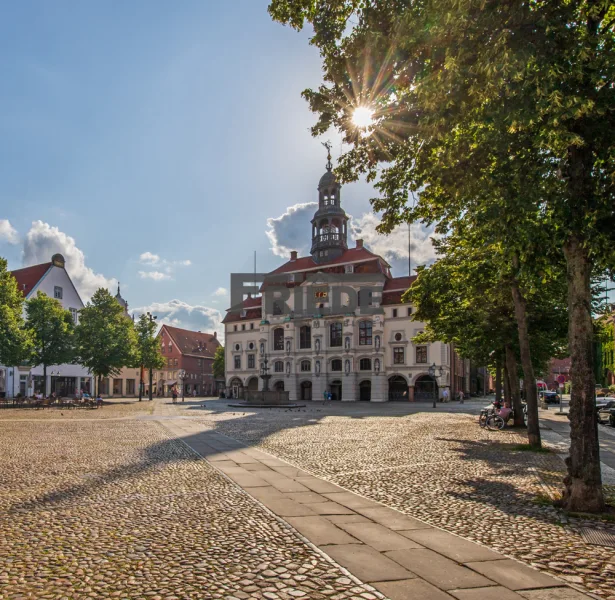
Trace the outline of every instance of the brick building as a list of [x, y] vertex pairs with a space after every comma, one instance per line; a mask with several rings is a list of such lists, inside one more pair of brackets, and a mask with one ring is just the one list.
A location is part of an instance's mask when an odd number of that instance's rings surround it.
[[[166, 361], [165, 367], [153, 373], [153, 394], [160, 396], [168, 396], [172, 387], [176, 385], [181, 395], [183, 385], [185, 396], [209, 396], [217, 394], [217, 386], [213, 376], [212, 368], [215, 352], [220, 345], [215, 332], [212, 334], [192, 331], [171, 326], [163, 325], [157, 336], [161, 345], [161, 351]], [[181, 370], [185, 370], [185, 377], [183, 381], [180, 377]]]

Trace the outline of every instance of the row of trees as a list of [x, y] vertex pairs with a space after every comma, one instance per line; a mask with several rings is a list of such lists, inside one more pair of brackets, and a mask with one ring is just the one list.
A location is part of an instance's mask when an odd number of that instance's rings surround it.
[[[314, 28], [311, 43], [319, 49], [323, 60], [323, 85], [303, 93], [318, 118], [312, 134], [322, 135], [335, 126], [351, 149], [341, 157], [337, 173], [345, 182], [366, 175], [381, 195], [371, 203], [384, 216], [380, 231], [386, 233], [401, 223], [419, 221], [436, 225], [443, 261], [431, 271], [423, 270], [413, 298], [423, 300], [428, 289], [447, 294], [447, 308], [454, 308], [452, 319], [467, 319], [468, 327], [451, 326], [438, 308], [423, 302], [421, 314], [429, 321], [434, 335], [451, 336], [469, 353], [485, 354], [483, 327], [492, 332], [510, 373], [515, 371], [511, 355], [519, 356], [526, 386], [530, 442], [540, 444], [533, 374], [536, 364], [559, 344], [559, 319], [567, 314], [567, 347], [571, 357], [572, 396], [570, 405], [571, 443], [563, 500], [569, 510], [600, 511], [604, 508], [594, 396], [594, 326], [592, 311], [592, 277], [615, 270], [615, 82], [615, 3], [610, 0], [569, 0], [562, 2], [511, 0], [271, 0], [269, 11], [273, 18], [300, 30], [307, 21]], [[357, 106], [373, 111], [373, 124], [358, 129], [352, 118]], [[409, 194], [419, 194], [415, 205], [408, 203]], [[449, 274], [457, 275], [458, 283], [446, 281]]]
[[[77, 363], [89, 369], [96, 378], [99, 391], [102, 378], [118, 375], [124, 366], [148, 369], [160, 368], [165, 364], [156, 339], [156, 324], [145, 315], [141, 315], [136, 324], [124, 314], [124, 310], [106, 289], [99, 289], [79, 314], [78, 325], [69, 311], [64, 309], [59, 301], [41, 292], [27, 301], [18, 289], [17, 282], [8, 270], [6, 260], [0, 257], [0, 364], [17, 365], [26, 362], [33, 367], [42, 366], [46, 396], [47, 368], [53, 365]], [[140, 399], [143, 390], [140, 385]]]

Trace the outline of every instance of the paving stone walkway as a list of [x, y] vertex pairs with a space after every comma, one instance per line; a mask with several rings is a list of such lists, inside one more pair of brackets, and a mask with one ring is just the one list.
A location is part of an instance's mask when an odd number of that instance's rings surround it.
[[[323, 407], [319, 404], [300, 410], [237, 411], [226, 407], [223, 402], [208, 402], [206, 410], [200, 409], [202, 424], [262, 450], [335, 484], [430, 524], [479, 543], [495, 551], [557, 576], [602, 598], [615, 599], [615, 552], [613, 548], [587, 544], [582, 535], [582, 527], [598, 527], [606, 533], [615, 532], [615, 524], [570, 518], [566, 520], [550, 504], [547, 492], [560, 488], [566, 467], [559, 453], [540, 454], [520, 451], [516, 447], [527, 440], [516, 431], [490, 432], [477, 427], [476, 416], [467, 413], [471, 406], [439, 407], [434, 411], [431, 407], [402, 405], [339, 405]], [[181, 412], [194, 418], [195, 410]]]
[[[261, 421], [226, 412], [204, 411], [195, 404], [174, 405], [160, 398], [151, 404], [116, 403], [105, 407], [106, 415], [85, 411], [79, 417], [57, 413], [52, 418], [22, 411], [14, 415], [0, 413], [0, 523], [0, 600], [96, 598], [172, 600], [204, 598], [289, 600], [293, 599], [374, 600], [390, 599], [463, 600], [578, 600], [589, 597], [558, 579], [398, 510], [350, 490], [369, 472], [372, 479], [389, 480], [399, 469], [399, 455], [384, 431], [391, 429], [391, 419], [377, 415], [377, 407], [358, 407], [356, 417], [346, 417], [321, 431], [314, 428], [321, 419], [314, 414], [266, 414]], [[331, 481], [336, 468], [314, 444], [332, 442], [342, 462], [352, 455], [358, 458], [343, 475], [344, 483]], [[247, 445], [222, 433], [226, 419], [236, 419], [231, 425], [236, 437], [254, 438]], [[262, 450], [264, 439], [273, 443], [277, 456]], [[382, 451], [389, 454], [389, 462], [372, 461]], [[433, 482], [447, 473], [436, 469], [429, 475]], [[291, 447], [294, 464], [282, 459]], [[315, 475], [319, 463], [330, 476]], [[437, 436], [452, 434], [440, 426]], [[417, 463], [411, 453], [403, 459]], [[265, 435], [266, 423], [275, 429]], [[363, 461], [371, 461], [371, 472]]]
[[309, 540], [362, 581], [371, 585], [391, 600], [424, 599], [512, 600], [524, 598], [539, 600], [574, 600], [588, 597], [569, 587], [563, 582], [479, 545], [427, 524], [319, 478], [280, 459], [220, 434], [191, 419], [165, 421], [164, 425], [178, 438], [183, 440], [248, 493], [292, 526]]

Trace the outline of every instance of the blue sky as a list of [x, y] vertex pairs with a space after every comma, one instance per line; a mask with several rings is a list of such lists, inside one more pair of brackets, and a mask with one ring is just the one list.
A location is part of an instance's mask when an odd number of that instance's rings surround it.
[[[3, 5], [0, 34], [0, 256], [8, 257], [10, 268], [48, 260], [50, 251], [63, 250], [73, 275], [84, 288], [84, 297], [95, 286], [122, 281], [122, 293], [132, 307], [153, 307], [170, 322], [192, 327], [219, 326], [216, 311], [225, 310], [228, 300], [218, 288], [229, 288], [229, 273], [253, 269], [253, 250], [257, 250], [258, 270], [269, 270], [280, 265], [282, 249], [309, 243], [311, 207], [288, 209], [317, 200], [316, 185], [325, 168], [325, 150], [307, 129], [316, 121], [299, 93], [321, 81], [319, 52], [308, 45], [309, 32], [298, 33], [271, 21], [265, 0], [185, 0], [173, 3], [157, 0], [83, 2], [23, 0]], [[368, 201], [373, 190], [363, 182], [343, 187], [342, 202], [367, 240], [379, 248]], [[398, 253], [388, 256], [403, 263], [404, 233], [397, 236]], [[334, 156], [341, 150], [333, 133]]]

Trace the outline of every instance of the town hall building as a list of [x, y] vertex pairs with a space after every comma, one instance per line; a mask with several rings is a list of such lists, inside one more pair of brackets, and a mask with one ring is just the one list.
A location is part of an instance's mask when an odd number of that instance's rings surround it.
[[[227, 395], [241, 398], [244, 389], [263, 390], [262, 374], [270, 375], [270, 389], [289, 391], [289, 401], [320, 401], [330, 392], [334, 401], [432, 401], [441, 397], [446, 388], [453, 394], [459, 389], [466, 390], [469, 377], [469, 362], [458, 359], [450, 345], [442, 343], [415, 344], [412, 339], [423, 330], [424, 324], [412, 320], [412, 305], [402, 302], [402, 296], [416, 277], [393, 277], [390, 266], [384, 258], [371, 252], [359, 238], [353, 248], [348, 248], [348, 217], [341, 205], [341, 186], [334, 176], [329, 155], [327, 168], [318, 185], [318, 207], [311, 222], [311, 251], [309, 256], [299, 257], [294, 250], [287, 261], [267, 276], [257, 296], [247, 296], [240, 305], [229, 309], [224, 320], [226, 341], [225, 362]], [[269, 285], [286, 288], [287, 294], [267, 293]], [[274, 284], [267, 283], [270, 278], [276, 279]]]

